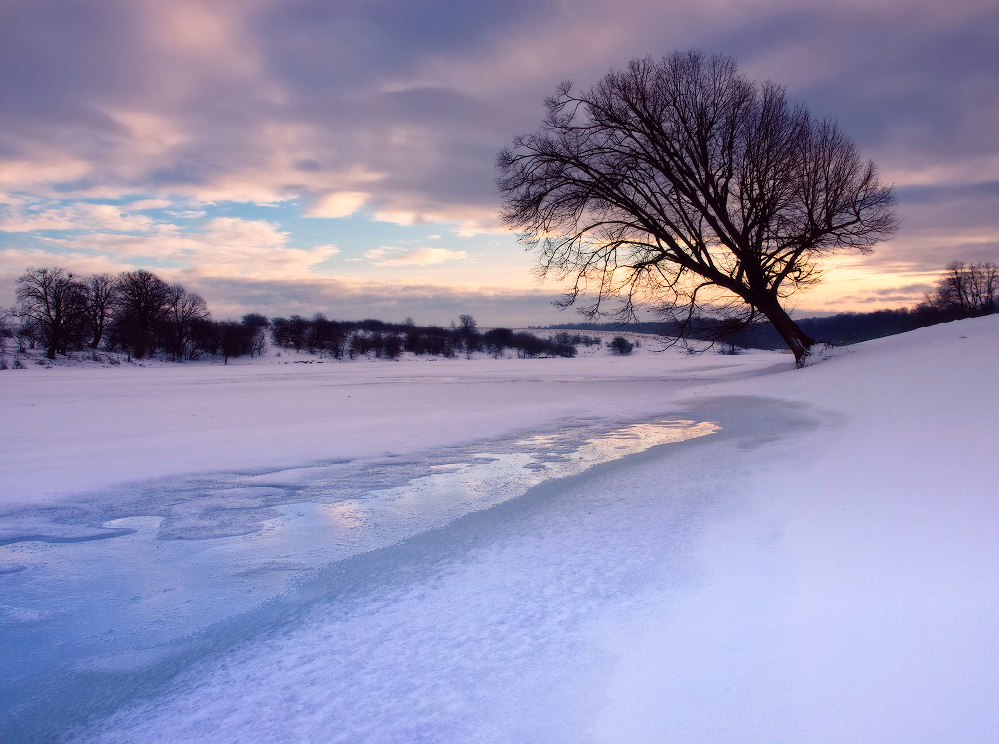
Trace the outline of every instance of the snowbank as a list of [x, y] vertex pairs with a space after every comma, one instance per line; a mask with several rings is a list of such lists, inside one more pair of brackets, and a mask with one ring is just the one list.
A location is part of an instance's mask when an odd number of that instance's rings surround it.
[[617, 659], [596, 740], [613, 741], [984, 742], [999, 739], [999, 463], [999, 317], [992, 317], [937, 326], [859, 345], [834, 359], [795, 373], [714, 388], [711, 393], [774, 394], [831, 412], [829, 427], [756, 459], [738, 491], [738, 506], [704, 533], [692, 554], [703, 572], [702, 586], [682, 597], [668, 591], [642, 599], [640, 610], [605, 622], [603, 630]]

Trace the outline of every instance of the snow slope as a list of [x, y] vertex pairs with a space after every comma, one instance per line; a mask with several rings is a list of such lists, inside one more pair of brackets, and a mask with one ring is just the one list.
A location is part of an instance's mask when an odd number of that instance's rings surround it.
[[598, 726], [602, 741], [666, 741], [987, 742], [999, 737], [999, 434], [999, 326], [996, 316], [935, 327], [863, 344], [838, 358], [797, 373], [715, 388], [712, 393], [764, 393], [834, 411], [838, 423], [760, 460], [738, 491], [739, 506], [704, 535], [693, 554], [704, 572], [703, 586], [679, 600], [668, 592], [642, 601], [642, 612], [608, 622], [616, 663], [608, 704]]
[[[188, 591], [188, 614], [189, 634], [168, 644], [142, 640], [143, 624], [128, 642], [85, 654], [51, 684], [52, 698], [21, 705], [2, 725], [25, 741], [67, 736], [82, 741], [229, 741], [984, 742], [999, 739], [999, 498], [997, 485], [999, 316], [943, 325], [854, 347], [803, 371], [776, 355], [428, 363], [256, 371], [252, 368], [134, 371], [37, 370], [3, 377], [5, 427], [1, 441], [6, 513], [54, 529], [47, 504], [118, 516], [131, 534], [78, 543], [20, 542], [5, 546], [5, 559], [23, 564], [5, 587], [7, 608], [30, 596], [46, 566], [93, 566], [114, 548], [133, 565], [143, 551], [168, 556], [162, 577], [141, 569], [145, 584], [177, 583], [165, 597]], [[285, 488], [306, 482], [329, 489], [366, 487], [389, 451], [407, 463], [366, 500], [328, 504], [305, 488], [264, 531], [199, 540], [155, 540], [163, 514], [196, 531], [170, 510], [198, 500], [178, 479], [188, 472], [245, 471], [229, 493], [230, 502], [251, 487]], [[252, 593], [268, 574], [261, 570], [193, 592], [201, 566], [220, 566], [262, 555], [273, 541], [306, 544], [295, 559], [307, 567], [235, 611], [222, 594], [227, 586]], [[58, 622], [59, 600], [32, 597], [8, 623], [11, 638], [29, 645], [51, 636], [23, 629]], [[309, 561], [319, 523], [338, 525], [323, 535], [368, 535], [334, 561]], [[137, 486], [120, 515], [100, 495], [130, 493], [123, 481], [159, 477], [157, 488]], [[149, 411], [126, 432], [103, 439], [87, 432], [116, 431], [123, 412]], [[138, 588], [135, 607], [154, 616], [156, 593]], [[454, 514], [435, 500], [443, 492], [465, 504]], [[337, 479], [316, 480], [322, 467], [349, 468]], [[402, 530], [382, 540], [365, 525]], [[99, 613], [87, 633], [104, 638]], [[430, 523], [416, 518], [435, 509], [443, 516]], [[89, 568], [66, 581], [87, 584]]]

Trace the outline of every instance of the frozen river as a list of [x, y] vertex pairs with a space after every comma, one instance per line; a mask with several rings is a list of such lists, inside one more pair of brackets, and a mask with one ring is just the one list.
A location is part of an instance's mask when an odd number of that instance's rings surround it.
[[349, 560], [444, 526], [461, 517], [519, 497], [546, 482], [577, 476], [594, 467], [658, 447], [717, 433], [718, 423], [671, 417], [626, 425], [576, 424], [549, 431], [439, 450], [405, 458], [323, 463], [264, 472], [227, 473], [188, 479], [169, 479], [91, 495], [59, 506], [19, 510], [6, 514], [2, 528], [4, 653], [2, 663], [3, 730], [20, 741], [48, 740], [54, 732], [65, 732], [96, 711], [108, 711], [137, 695], [146, 694], [203, 655], [218, 653], [287, 621], [316, 602], [370, 588], [367, 579], [350, 575], [366, 562]]

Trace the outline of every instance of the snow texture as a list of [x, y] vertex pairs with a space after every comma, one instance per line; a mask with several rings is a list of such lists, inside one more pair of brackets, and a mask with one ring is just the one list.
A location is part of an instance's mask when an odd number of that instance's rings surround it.
[[2, 741], [161, 742], [446, 742], [984, 742], [999, 739], [999, 498], [995, 453], [999, 448], [999, 317], [947, 324], [834, 351], [801, 371], [784, 354], [686, 356], [678, 352], [564, 360], [459, 360], [341, 365], [266, 365], [10, 370], [3, 373], [2, 668]]

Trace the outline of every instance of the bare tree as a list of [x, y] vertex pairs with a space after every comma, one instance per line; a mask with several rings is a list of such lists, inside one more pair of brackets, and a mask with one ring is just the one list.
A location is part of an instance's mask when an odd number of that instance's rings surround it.
[[193, 346], [193, 335], [196, 324], [200, 321], [210, 320], [210, 314], [206, 302], [200, 295], [187, 291], [180, 283], [169, 286], [169, 308], [167, 313], [172, 333], [172, 353], [178, 361], [183, 360], [185, 356], [190, 357]]
[[941, 311], [951, 313], [957, 317], [979, 316], [995, 312], [999, 301], [999, 265], [989, 262], [984, 263], [968, 264], [962, 261], [954, 261], [947, 265], [945, 274], [937, 283], [935, 290], [927, 298], [929, 304]]
[[465, 349], [467, 358], [471, 358], [472, 353], [482, 348], [482, 338], [478, 331], [477, 323], [472, 315], [466, 314], [462, 314], [459, 318], [460, 325], [457, 330], [458, 334]]
[[13, 340], [17, 332], [18, 324], [18, 313], [15, 307], [4, 307], [0, 309], [0, 369], [7, 370], [9, 366], [6, 354], [8, 350], [8, 339]]
[[246, 325], [242, 323], [233, 321], [224, 321], [213, 324], [218, 330], [221, 351], [225, 365], [230, 357], [236, 357], [252, 353], [254, 347], [255, 339], [262, 334], [260, 328]]
[[173, 296], [170, 286], [147, 270], [140, 269], [132, 272], [123, 272], [118, 278], [113, 324], [117, 341], [137, 358], [141, 358], [156, 348], [157, 335], [169, 316]]
[[115, 278], [110, 274], [105, 273], [88, 276], [83, 281], [85, 314], [90, 330], [90, 348], [97, 349], [103, 337], [106, 324], [111, 314], [116, 285]]
[[813, 342], [782, 308], [783, 299], [819, 279], [822, 259], [842, 249], [866, 252], [895, 231], [892, 189], [879, 181], [874, 163], [863, 161], [853, 143], [830, 121], [815, 121], [803, 106], [789, 106], [782, 88], [770, 82], [756, 84], [738, 73], [734, 59], [689, 50], [660, 60], [635, 60], [623, 71], [612, 71], [591, 90], [579, 94], [566, 82], [545, 102], [549, 113], [537, 133], [519, 138], [498, 156], [499, 187], [505, 198], [501, 219], [539, 254], [539, 276], [573, 280], [563, 305], [567, 306], [586, 294], [593, 298], [582, 310], [593, 317], [615, 297], [624, 300], [618, 314], [633, 317], [638, 304], [655, 304], [666, 317], [681, 321], [681, 336], [689, 332], [695, 317], [704, 312], [726, 319], [728, 328], [741, 327], [763, 316], [769, 319], [801, 364]]
[[969, 265], [970, 302], [974, 315], [983, 315], [996, 312], [999, 308], [999, 264], [992, 262]]
[[269, 321], [267, 317], [259, 313], [252, 312], [242, 316], [241, 322], [247, 326], [265, 328], [269, 325]]
[[66, 353], [69, 344], [79, 337], [84, 317], [85, 301], [85, 288], [75, 275], [62, 268], [38, 269], [30, 268], [17, 279], [18, 314], [41, 333], [49, 359], [55, 359], [57, 353]]

